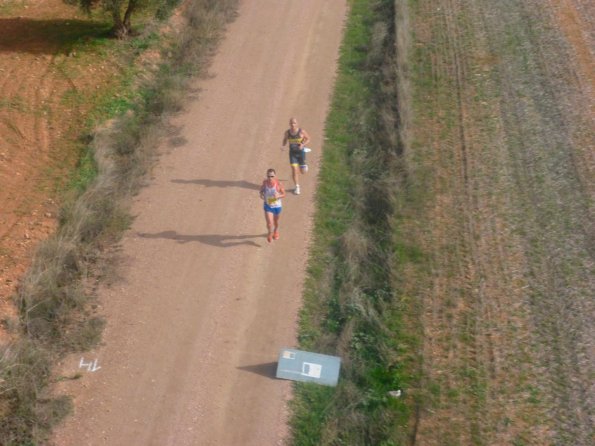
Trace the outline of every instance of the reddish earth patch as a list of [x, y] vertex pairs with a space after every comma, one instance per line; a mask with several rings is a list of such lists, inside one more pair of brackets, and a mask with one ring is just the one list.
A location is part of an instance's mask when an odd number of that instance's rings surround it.
[[[15, 315], [16, 311], [12, 299], [19, 281], [29, 265], [37, 245], [56, 229], [58, 207], [57, 195], [66, 175], [73, 167], [79, 155], [75, 139], [81, 128], [86, 111], [83, 102], [69, 101], [68, 96], [99, 88], [111, 74], [105, 69], [97, 69], [72, 54], [64, 37], [74, 24], [89, 20], [75, 8], [64, 4], [61, 0], [36, 0], [15, 1], [9, 0], [0, 4], [0, 318], [4, 320]], [[8, 335], [2, 331], [0, 341]]]

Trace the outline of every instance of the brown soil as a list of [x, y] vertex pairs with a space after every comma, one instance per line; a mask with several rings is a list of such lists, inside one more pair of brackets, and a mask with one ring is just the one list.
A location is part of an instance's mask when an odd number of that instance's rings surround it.
[[[64, 181], [64, 174], [71, 170], [78, 157], [77, 148], [72, 135], [78, 130], [85, 116], [85, 104], [64, 100], [70, 94], [100, 89], [112, 73], [107, 67], [95, 67], [75, 59], [63, 38], [67, 29], [76, 22], [87, 20], [76, 8], [65, 5], [61, 0], [4, 0], [0, 5], [0, 315], [2, 320], [15, 315], [15, 308], [11, 299], [20, 278], [29, 265], [36, 245], [55, 230], [58, 205], [55, 201], [57, 193]], [[68, 69], [71, 65], [80, 68], [72, 72]], [[1, 331], [0, 341], [8, 335]]]

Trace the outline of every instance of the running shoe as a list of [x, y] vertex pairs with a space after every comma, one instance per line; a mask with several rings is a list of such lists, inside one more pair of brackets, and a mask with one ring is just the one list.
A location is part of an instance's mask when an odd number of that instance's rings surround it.
[[294, 193], [297, 195], [301, 194], [300, 193], [300, 186], [298, 185], [297, 184], [294, 190]]
[[277, 232], [276, 230], [273, 234], [273, 238], [274, 240], [278, 240], [280, 237], [278, 230]]

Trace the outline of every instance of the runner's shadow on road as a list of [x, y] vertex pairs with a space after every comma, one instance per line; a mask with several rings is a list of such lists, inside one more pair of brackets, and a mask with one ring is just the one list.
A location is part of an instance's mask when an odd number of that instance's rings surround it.
[[269, 378], [276, 379], [276, 373], [278, 362], [270, 362], [272, 363], [267, 363], [251, 365], [237, 367], [238, 370], [248, 371], [249, 372]]
[[194, 235], [188, 235], [180, 234], [175, 231], [165, 231], [157, 233], [136, 233], [139, 237], [151, 239], [170, 239], [181, 243], [198, 242], [210, 245], [212, 246], [225, 248], [242, 245], [261, 247], [261, 245], [250, 239], [262, 238], [266, 237], [266, 234], [246, 235], [220, 235], [216, 234]]
[[189, 180], [181, 179], [173, 179], [171, 182], [181, 184], [194, 184], [201, 185], [207, 187], [214, 187], [225, 188], [232, 187], [243, 188], [253, 190], [259, 190], [261, 185], [242, 180], [222, 180], [200, 179]]

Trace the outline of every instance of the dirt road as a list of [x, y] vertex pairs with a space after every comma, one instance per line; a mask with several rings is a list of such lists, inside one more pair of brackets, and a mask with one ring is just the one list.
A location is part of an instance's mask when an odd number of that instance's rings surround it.
[[[56, 432], [53, 441], [59, 445], [280, 445], [287, 434], [286, 405], [292, 387], [289, 382], [274, 379], [277, 356], [282, 347], [295, 345], [296, 317], [300, 302], [323, 129], [347, 2], [253, 0], [242, 2], [237, 20], [231, 25], [211, 68], [212, 78], [197, 82], [186, 110], [172, 122], [180, 130], [173, 143], [164, 145], [163, 154], [148, 185], [137, 198], [132, 209], [137, 218], [122, 242], [122, 279], [100, 293], [101, 306], [108, 323], [101, 348], [84, 356], [84, 362], [97, 360], [95, 372], [80, 367], [81, 356], [71, 357], [60, 366], [62, 375], [83, 372], [83, 379], [61, 383], [59, 391], [74, 395], [76, 412]], [[287, 153], [280, 150], [282, 133], [293, 114], [312, 136], [311, 174], [302, 181], [302, 195], [287, 194], [281, 224], [281, 240], [267, 245], [258, 188], [267, 167], [275, 167], [288, 188], [292, 189]]]

